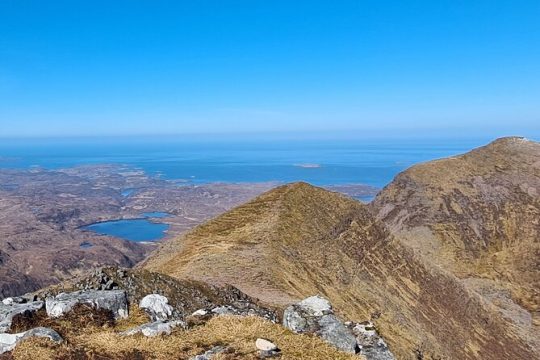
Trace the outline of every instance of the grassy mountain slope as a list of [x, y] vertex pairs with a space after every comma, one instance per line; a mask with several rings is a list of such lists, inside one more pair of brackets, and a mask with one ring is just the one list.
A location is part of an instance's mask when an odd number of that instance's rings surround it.
[[280, 306], [297, 299], [318, 293], [328, 297], [339, 312], [348, 319], [359, 321], [373, 319], [394, 353], [402, 359], [434, 358], [470, 359], [479, 357], [492, 359], [531, 358], [535, 355], [528, 346], [491, 307], [454, 277], [416, 257], [412, 250], [397, 240], [371, 214], [367, 207], [356, 201], [303, 183], [298, 183], [277, 188], [198, 227], [182, 237], [166, 243], [144, 263], [144, 267], [174, 276], [235, 285], [243, 291], [268, 303]]
[[540, 144], [521, 138], [503, 138], [463, 155], [417, 165], [402, 173], [380, 193], [371, 205], [378, 219], [386, 223], [393, 233], [429, 261], [433, 262], [462, 279], [463, 283], [483, 296], [484, 300], [499, 308], [500, 313], [532, 340], [540, 339]]

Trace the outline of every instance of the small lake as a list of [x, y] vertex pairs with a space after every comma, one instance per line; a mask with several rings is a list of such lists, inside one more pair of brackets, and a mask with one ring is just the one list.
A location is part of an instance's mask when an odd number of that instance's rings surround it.
[[129, 189], [123, 189], [125, 190], [121, 191], [121, 195], [124, 197], [128, 197], [134, 193], [135, 191], [135, 189], [131, 188], [127, 188]]
[[153, 222], [147, 219], [126, 219], [124, 220], [117, 220], [101, 222], [88, 225], [83, 227], [83, 229], [92, 231], [99, 234], [117, 237], [127, 240], [136, 242], [151, 241], [156, 241], [162, 239], [165, 235], [166, 229], [167, 231], [170, 225], [166, 224]]

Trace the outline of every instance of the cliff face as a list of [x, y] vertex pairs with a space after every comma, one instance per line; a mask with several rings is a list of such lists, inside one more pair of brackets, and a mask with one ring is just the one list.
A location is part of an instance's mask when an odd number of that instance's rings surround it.
[[221, 284], [228, 283], [236, 286], [246, 293], [272, 305], [281, 306], [317, 293], [327, 297], [341, 314], [354, 321], [373, 320], [394, 353], [401, 359], [430, 358], [472, 359], [477, 358], [503, 359], [514, 358], [534, 358], [534, 353], [517, 331], [475, 293], [470, 291], [461, 281], [418, 257], [411, 248], [392, 235], [370, 212], [367, 207], [356, 201], [303, 183], [280, 187], [264, 194], [252, 201], [198, 227], [180, 238], [167, 242], [144, 263], [144, 267], [181, 278], [189, 278]]
[[512, 137], [499, 139], [487, 145], [460, 156], [426, 163], [414, 166], [402, 173], [377, 196], [371, 206], [376, 217], [387, 225], [397, 237], [412, 248], [426, 260], [435, 263], [458, 277], [470, 288], [482, 295], [485, 300], [498, 307], [502, 315], [523, 331], [531, 333], [533, 338], [538, 338], [540, 299], [540, 144], [521, 138]]

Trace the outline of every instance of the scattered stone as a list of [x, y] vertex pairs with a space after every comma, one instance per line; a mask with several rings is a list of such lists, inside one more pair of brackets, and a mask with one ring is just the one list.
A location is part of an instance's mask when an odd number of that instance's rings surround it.
[[60, 344], [63, 340], [59, 334], [55, 331], [49, 328], [39, 327], [32, 329], [25, 332], [14, 334], [0, 334], [0, 354], [11, 351], [23, 340], [30, 337], [40, 337], [47, 338], [52, 341]]
[[12, 305], [14, 303], [13, 298], [9, 297], [4, 299], [3, 298], [2, 303], [5, 305]]
[[78, 291], [70, 293], [61, 293], [54, 297], [48, 297], [45, 303], [48, 316], [55, 318], [60, 317], [67, 313], [77, 304], [85, 304], [97, 309], [103, 309], [111, 311], [116, 319], [121, 318], [127, 318], [128, 314], [128, 309], [126, 293], [122, 290], [113, 290], [107, 291], [101, 290], [92, 290], [88, 291]]
[[267, 351], [277, 350], [278, 348], [275, 344], [270, 341], [266, 339], [260, 338], [259, 337], [256, 341], [255, 345], [258, 350]]
[[206, 310], [204, 309], [200, 309], [193, 312], [191, 316], [205, 316], [209, 314], [210, 313]]
[[18, 314], [33, 313], [43, 308], [43, 302], [39, 301], [24, 303], [15, 303], [12, 298], [12, 301], [7, 301], [8, 304], [4, 303], [4, 300], [0, 306], [0, 333], [3, 333], [9, 330], [11, 327], [13, 317]]
[[168, 322], [162, 321], [156, 321], [150, 323], [144, 324], [120, 333], [121, 336], [131, 336], [140, 333], [147, 337], [153, 337], [161, 335], [170, 335], [174, 327], [180, 326], [184, 328], [186, 327], [185, 323], [181, 321], [172, 321]]
[[289, 329], [296, 333], [305, 333], [316, 334], [329, 343], [341, 350], [350, 353], [354, 353], [358, 352], [357, 341], [351, 330], [344, 325], [334, 314], [331, 304], [325, 299], [319, 296], [313, 296], [290, 306], [285, 310], [283, 318], [283, 325]]
[[190, 358], [189, 360], [211, 360], [217, 355], [221, 353], [227, 352], [227, 348], [222, 346], [214, 346], [214, 347], [204, 353]]
[[217, 315], [249, 316], [257, 316], [266, 319], [275, 323], [277, 322], [277, 316], [272, 312], [268, 310], [264, 309], [256, 309], [249, 307], [240, 307], [229, 305], [225, 305], [221, 306], [218, 306], [210, 310], [211, 313]]
[[391, 352], [386, 343], [378, 334], [374, 325], [372, 322], [366, 322], [364, 323], [351, 323], [349, 326], [356, 337], [360, 350], [360, 354], [364, 355], [367, 360], [395, 360], [394, 356]]
[[231, 306], [219, 306], [212, 309], [211, 312], [217, 315], [238, 315], [238, 310]]
[[280, 349], [272, 342], [266, 339], [260, 338], [258, 338], [255, 343], [256, 348], [259, 350], [259, 357], [262, 359], [273, 357], [280, 356]]
[[277, 357], [281, 356], [281, 352], [278, 350], [272, 350], [268, 351], [259, 351], [259, 358], [262, 359]]
[[151, 294], [144, 297], [139, 303], [139, 307], [145, 310], [145, 311], [150, 317], [154, 321], [163, 321], [169, 319], [173, 314], [173, 307], [168, 304], [168, 299], [164, 296], [156, 294]]
[[117, 271], [117, 276], [121, 278], [125, 278], [127, 277], [127, 273], [125, 269], [123, 269], [119, 268]]

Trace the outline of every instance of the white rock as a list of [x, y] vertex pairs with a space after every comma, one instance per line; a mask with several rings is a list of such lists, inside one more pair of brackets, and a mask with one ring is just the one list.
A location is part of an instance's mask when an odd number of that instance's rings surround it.
[[0, 333], [8, 331], [11, 327], [12, 320], [15, 315], [29, 312], [31, 313], [35, 312], [39, 310], [43, 307], [43, 301], [35, 301], [21, 304], [13, 303], [7, 306], [3, 301], [0, 305]]
[[60, 335], [55, 331], [51, 329], [42, 327], [38, 327], [21, 333], [11, 334], [0, 334], [0, 354], [13, 350], [21, 340], [30, 337], [42, 337], [47, 338], [54, 342], [59, 343], [63, 341]]
[[329, 301], [319, 296], [312, 296], [301, 301], [298, 305], [299, 306], [305, 309], [308, 309], [312, 316], [321, 316], [326, 314], [333, 313], [332, 307]]
[[193, 312], [192, 316], [206, 316], [208, 313], [208, 311], [204, 309], [200, 309]]
[[4, 299], [3, 298], [2, 303], [5, 305], [12, 305], [14, 302], [13, 298], [9, 297]]
[[144, 297], [139, 303], [139, 307], [145, 310], [149, 314], [153, 321], [163, 321], [168, 319], [172, 316], [174, 308], [168, 304], [168, 299], [164, 296], [157, 294], [151, 294]]
[[275, 344], [270, 341], [266, 339], [260, 338], [258, 338], [255, 343], [255, 345], [258, 350], [265, 351], [274, 351], [278, 349], [278, 348]]
[[61, 293], [54, 297], [47, 298], [45, 303], [48, 316], [55, 318], [62, 316], [71, 310], [76, 304], [85, 304], [97, 309], [111, 310], [116, 318], [128, 318], [128, 309], [126, 293], [122, 290], [102, 290], [98, 291], [94, 290], [89, 291], [80, 291], [69, 293]]

